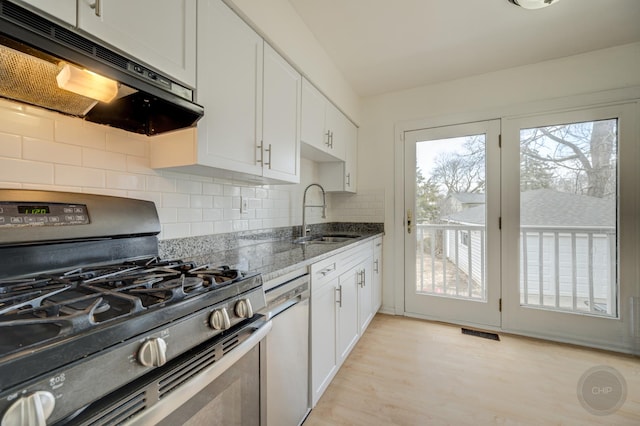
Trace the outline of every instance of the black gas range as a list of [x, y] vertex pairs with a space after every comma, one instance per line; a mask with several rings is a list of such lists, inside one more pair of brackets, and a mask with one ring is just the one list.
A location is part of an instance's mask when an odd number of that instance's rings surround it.
[[0, 416], [3, 425], [77, 424], [118, 424], [145, 410], [181, 384], [150, 392], [141, 403], [105, 417], [103, 402], [119, 390], [145, 380], [166, 364], [176, 363], [202, 346], [219, 341], [220, 348], [211, 363], [217, 361], [259, 328], [262, 317], [255, 313], [266, 306], [261, 276], [217, 265], [198, 265], [190, 261], [158, 259], [157, 237], [160, 227], [155, 206], [147, 201], [97, 195], [25, 190], [0, 190]]

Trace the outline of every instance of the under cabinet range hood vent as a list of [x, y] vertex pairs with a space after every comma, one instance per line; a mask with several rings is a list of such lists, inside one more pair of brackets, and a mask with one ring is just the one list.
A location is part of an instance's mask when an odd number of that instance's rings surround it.
[[[130, 58], [83, 35], [70, 28], [62, 26], [6, 0], [0, 0], [0, 97], [34, 105], [132, 132], [152, 135], [194, 126], [204, 113], [203, 107], [193, 102], [194, 90], [168, 77], [137, 60]], [[100, 94], [85, 92], [86, 88], [93, 91], [102, 90]]]

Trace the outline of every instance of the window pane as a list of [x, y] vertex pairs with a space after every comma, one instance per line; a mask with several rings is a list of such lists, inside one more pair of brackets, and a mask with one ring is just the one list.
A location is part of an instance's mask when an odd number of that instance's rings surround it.
[[532, 128], [520, 131], [520, 304], [532, 307], [617, 317], [617, 311], [617, 147], [617, 119]]
[[416, 146], [416, 254], [416, 292], [426, 294], [486, 301], [485, 251], [485, 134], [471, 136], [418, 142]]

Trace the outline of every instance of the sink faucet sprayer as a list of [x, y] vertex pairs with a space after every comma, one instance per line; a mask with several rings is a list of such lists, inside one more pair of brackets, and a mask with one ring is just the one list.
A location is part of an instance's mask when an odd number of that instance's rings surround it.
[[[326, 199], [325, 192], [324, 188], [320, 185], [316, 183], [312, 183], [305, 188], [303, 196], [302, 215], [302, 237], [306, 237], [310, 230], [307, 226], [306, 221], [306, 207], [322, 207], [322, 219], [326, 218]], [[307, 191], [313, 186], [317, 186], [322, 191], [323, 203], [322, 205], [307, 205], [306, 202]]]

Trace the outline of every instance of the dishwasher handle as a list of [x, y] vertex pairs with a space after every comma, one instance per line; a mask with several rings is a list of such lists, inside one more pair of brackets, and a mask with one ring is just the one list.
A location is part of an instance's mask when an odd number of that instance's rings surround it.
[[310, 298], [310, 287], [308, 273], [293, 280], [289, 281], [267, 291], [265, 295], [267, 303], [266, 308], [262, 311], [267, 319], [273, 318], [296, 304]]

